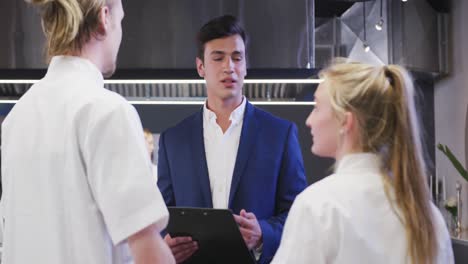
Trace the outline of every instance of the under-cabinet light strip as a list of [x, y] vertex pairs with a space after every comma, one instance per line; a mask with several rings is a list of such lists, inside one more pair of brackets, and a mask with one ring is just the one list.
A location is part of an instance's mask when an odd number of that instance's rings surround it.
[[[159, 80], [104, 80], [104, 83], [109, 84], [204, 84], [205, 80], [194, 79], [190, 80], [163, 80], [157, 79]], [[278, 83], [308, 83], [317, 84], [321, 82], [321, 79], [247, 79], [243, 82], [247, 84], [254, 83], [261, 83], [265, 84]], [[0, 80], [0, 83], [9, 84], [26, 84], [28, 83], [32, 84], [37, 82], [39, 80]]]
[[[149, 100], [145, 101], [133, 101], [129, 100], [128, 102], [135, 105], [201, 105], [205, 102], [203, 101], [164, 101], [166, 100], [158, 101], [153, 101]], [[294, 105], [298, 106], [305, 105], [315, 105], [315, 102], [301, 102], [293, 101], [295, 102], [275, 101], [250, 101], [252, 104], [257, 105]], [[18, 102], [18, 100], [14, 99], [11, 100], [0, 100], [0, 103], [9, 104], [14, 104]]]

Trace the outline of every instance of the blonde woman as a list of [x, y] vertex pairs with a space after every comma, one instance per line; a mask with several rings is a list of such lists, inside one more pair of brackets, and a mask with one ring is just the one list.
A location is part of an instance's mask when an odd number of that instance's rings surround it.
[[408, 73], [401, 67], [393, 65], [380, 67], [357, 63], [337, 63], [322, 71], [320, 75], [323, 79], [315, 93], [316, 105], [305, 123], [310, 127], [313, 140], [311, 151], [317, 155], [336, 159], [334, 174], [309, 187], [297, 197], [288, 216], [280, 247], [272, 263], [305, 263], [326, 264], [343, 263], [350, 264], [377, 263], [449, 264], [454, 262], [449, 234], [439, 211], [431, 202], [427, 182], [427, 178], [414, 102], [414, 89]]
[[120, 96], [103, 88], [103, 76], [110, 76], [115, 71], [117, 55], [122, 35], [121, 21], [124, 15], [121, 0], [30, 0], [34, 4], [40, 6], [42, 13], [42, 24], [47, 40], [47, 51], [51, 59], [46, 76], [32, 87], [18, 102], [3, 122], [2, 137], [2, 173], [5, 231], [2, 263], [20, 264], [41, 263], [53, 264], [76, 263], [99, 264], [124, 263], [129, 244], [135, 263], [173, 263], [174, 259], [159, 233], [167, 224], [168, 213], [161, 195], [154, 185], [150, 162], [146, 149], [140, 120], [134, 108]]

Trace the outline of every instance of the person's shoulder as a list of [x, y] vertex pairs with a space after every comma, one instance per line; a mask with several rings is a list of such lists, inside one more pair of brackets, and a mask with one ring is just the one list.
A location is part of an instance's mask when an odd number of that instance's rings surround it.
[[91, 120], [107, 120], [114, 116], [119, 119], [123, 119], [126, 117], [134, 118], [136, 113], [135, 107], [121, 95], [104, 88], [93, 87], [96, 89], [84, 91], [81, 95], [77, 96], [75, 105], [78, 116], [85, 117]]
[[[343, 221], [343, 218], [346, 214], [346, 209], [343, 208], [342, 204], [334, 194], [334, 180], [329, 175], [328, 177], [309, 186], [295, 198], [293, 205], [291, 209], [296, 218], [299, 217], [305, 219], [309, 224], [313, 224], [316, 229], [318, 225], [325, 224], [329, 227]], [[320, 232], [326, 232], [327, 228], [323, 227]]]
[[452, 240], [445, 221], [443, 216], [439, 208], [431, 201], [430, 206], [432, 211], [433, 219], [434, 232], [436, 235], [437, 247], [438, 247], [437, 251], [437, 255], [438, 263], [453, 263], [453, 257]]
[[301, 193], [296, 197], [296, 202], [308, 210], [311, 210], [321, 212], [325, 209], [329, 209], [337, 206], [336, 197], [332, 194], [336, 193], [336, 189], [340, 187], [337, 184], [336, 178], [334, 175], [330, 175], [319, 181], [310, 185]]
[[[198, 111], [192, 114], [185, 118], [181, 121], [165, 130], [163, 133], [166, 137], [169, 136], [179, 136], [182, 134], [191, 134], [195, 126], [197, 121], [202, 122], [201, 110], [198, 110]], [[198, 124], [202, 127], [202, 123]]]
[[42, 86], [43, 78], [36, 83], [31, 86], [21, 97], [13, 106], [7, 115], [2, 123], [2, 127], [8, 127], [9, 121], [10, 119], [16, 120], [16, 116], [19, 116], [21, 118], [24, 116], [29, 116], [31, 112], [31, 106], [35, 105], [39, 105], [37, 102], [45, 101], [43, 98], [51, 100], [49, 98], [42, 96], [41, 91], [38, 87]]
[[279, 117], [275, 115], [256, 106], [251, 105], [253, 106], [252, 107], [253, 114], [259, 123], [259, 124], [264, 125], [271, 126], [275, 126], [276, 129], [289, 129], [293, 124], [293, 122], [287, 120]]
[[434, 228], [439, 238], [438, 240], [442, 242], [447, 240], [450, 239], [450, 235], [449, 235], [445, 221], [439, 208], [438, 208], [431, 202], [430, 201], [430, 206], [432, 211]]
[[87, 104], [89, 104], [95, 109], [100, 112], [107, 113], [113, 112], [121, 110], [134, 110], [133, 104], [132, 106], [129, 101], [119, 94], [115, 92], [108, 90], [104, 88], [99, 88], [87, 98]]
[[116, 106], [114, 107], [123, 106], [129, 106], [130, 104], [124, 97], [117, 93], [104, 88], [98, 88], [94, 93], [90, 94], [89, 99], [91, 102], [98, 103], [102, 104], [106, 106]]

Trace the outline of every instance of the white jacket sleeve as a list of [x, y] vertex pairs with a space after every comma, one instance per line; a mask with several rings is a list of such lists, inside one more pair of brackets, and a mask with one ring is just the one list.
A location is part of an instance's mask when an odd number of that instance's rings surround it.
[[331, 205], [317, 201], [308, 201], [304, 195], [299, 195], [293, 204], [286, 222], [280, 246], [273, 260], [273, 264], [293, 263], [298, 264], [307, 263], [322, 264], [331, 263], [338, 250], [340, 238], [340, 217], [337, 211]]
[[98, 207], [102, 214], [113, 243], [116, 244], [142, 229], [155, 222], [160, 230], [168, 224], [168, 212], [159, 190], [154, 182], [151, 163], [147, 154], [141, 122], [135, 109], [122, 99], [118, 98], [112, 104], [105, 107], [96, 107], [96, 111], [91, 111], [93, 117], [87, 128], [83, 148], [83, 153], [89, 184]]

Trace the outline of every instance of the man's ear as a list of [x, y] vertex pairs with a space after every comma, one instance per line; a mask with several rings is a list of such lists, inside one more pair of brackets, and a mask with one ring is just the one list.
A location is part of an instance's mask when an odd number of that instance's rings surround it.
[[196, 57], [196, 59], [197, 71], [200, 77], [204, 78], [205, 76], [204, 64], [202, 60], [200, 58]]
[[101, 35], [106, 35], [107, 31], [109, 30], [111, 21], [110, 20], [110, 12], [109, 7], [105, 6], [102, 6], [100, 10], [98, 16], [99, 21], [98, 19], [99, 24], [98, 29], [98, 33]]

